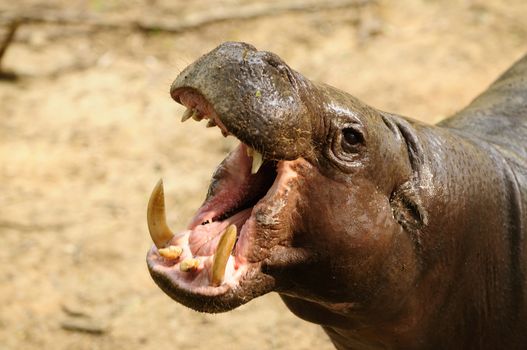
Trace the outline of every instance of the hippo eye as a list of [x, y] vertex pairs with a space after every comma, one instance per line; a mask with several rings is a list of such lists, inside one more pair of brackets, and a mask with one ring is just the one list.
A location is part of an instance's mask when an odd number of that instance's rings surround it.
[[351, 147], [352, 149], [363, 142], [364, 140], [362, 133], [357, 130], [353, 128], [346, 128], [342, 129], [342, 134], [343, 138], [342, 139], [343, 147], [346, 149]]

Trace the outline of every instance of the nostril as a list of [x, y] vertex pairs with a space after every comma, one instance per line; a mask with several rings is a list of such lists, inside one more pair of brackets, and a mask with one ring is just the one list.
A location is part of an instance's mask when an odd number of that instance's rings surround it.
[[267, 63], [278, 71], [288, 79], [290, 83], [294, 86], [296, 83], [292, 73], [285, 63], [276, 55], [272, 53], [266, 52], [265, 51], [265, 55], [264, 59]]
[[263, 58], [265, 62], [266, 62], [273, 67], [279, 70], [281, 70], [282, 69], [284, 65], [279, 58], [275, 54], [267, 52], [265, 52], [265, 56]]

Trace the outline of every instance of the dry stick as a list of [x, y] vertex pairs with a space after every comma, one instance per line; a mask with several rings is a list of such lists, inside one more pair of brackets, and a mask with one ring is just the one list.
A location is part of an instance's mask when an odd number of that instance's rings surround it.
[[136, 27], [141, 30], [146, 31], [160, 31], [176, 33], [199, 28], [206, 25], [233, 20], [246, 20], [277, 15], [289, 12], [311, 12], [325, 10], [338, 9], [353, 6], [362, 6], [371, 2], [371, 0], [335, 0], [326, 2], [314, 1], [300, 1], [285, 3], [259, 3], [235, 9], [218, 9], [212, 12], [200, 13], [189, 17], [177, 22], [174, 21], [161, 23], [136, 22]]
[[16, 32], [20, 24], [20, 20], [16, 19], [13, 19], [9, 24], [8, 30], [6, 35], [4, 39], [0, 44], [0, 75], [2, 71], [2, 59], [6, 52], [8, 47], [13, 40]]
[[69, 331], [85, 333], [95, 335], [102, 335], [107, 332], [108, 328], [107, 326], [99, 324], [93, 320], [85, 319], [70, 319], [62, 322], [61, 325], [62, 329]]
[[[157, 20], [147, 21], [143, 19], [132, 21], [120, 21], [98, 18], [90, 16], [81, 16], [69, 13], [29, 13], [18, 15], [24, 22], [31, 23], [49, 23], [67, 25], [89, 25], [104, 29], [125, 29], [129, 28], [147, 32], [155, 31], [177, 33], [197, 29], [201, 27], [215, 23], [233, 20], [245, 20], [282, 14], [289, 12], [311, 12], [325, 10], [339, 9], [353, 6], [357, 7], [366, 5], [373, 2], [373, 0], [330, 0], [322, 2], [315, 0], [308, 1], [298, 1], [285, 3], [258, 3], [237, 8], [217, 9], [213, 11], [202, 13], [198, 13], [179, 20], [169, 19], [160, 22]], [[5, 15], [0, 15], [0, 22], [10, 20], [9, 16]]]

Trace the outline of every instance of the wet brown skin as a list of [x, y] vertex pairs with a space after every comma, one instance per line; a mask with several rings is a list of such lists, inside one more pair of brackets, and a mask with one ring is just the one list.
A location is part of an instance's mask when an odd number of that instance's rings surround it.
[[167, 276], [155, 271], [151, 250], [148, 259], [151, 275], [164, 291], [176, 300], [199, 311], [212, 312], [227, 311], [267, 292], [277, 291], [290, 310], [303, 319], [322, 325], [338, 349], [523, 349], [527, 344], [527, 321], [525, 269], [527, 254], [524, 243], [527, 197], [527, 58], [521, 60], [467, 108], [435, 127], [377, 110], [334, 88], [312, 82], [290, 68], [277, 56], [242, 43], [224, 43], [182, 71], [172, 86], [171, 94], [178, 103], [183, 93], [193, 94], [207, 101], [230, 133], [262, 153], [266, 159], [291, 160], [298, 175], [284, 199], [286, 205], [269, 225], [271, 204], [261, 203], [255, 207], [256, 238], [247, 257], [252, 267], [238, 288], [223, 290], [214, 295], [185, 291]]

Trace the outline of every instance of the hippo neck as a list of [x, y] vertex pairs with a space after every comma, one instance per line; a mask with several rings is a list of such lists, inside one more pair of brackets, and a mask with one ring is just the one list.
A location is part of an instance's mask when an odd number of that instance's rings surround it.
[[443, 121], [439, 125], [455, 129], [462, 130], [479, 138], [495, 145], [509, 159], [523, 163], [524, 168], [527, 157], [527, 104], [527, 55], [521, 58], [510, 68], [499, 77], [493, 84], [466, 107], [451, 117]]
[[502, 154], [489, 144], [483, 144], [476, 138], [435, 126], [430, 126], [388, 115], [406, 128], [405, 135], [411, 156], [417, 182], [416, 187], [420, 189], [420, 209], [426, 218], [426, 225], [408, 233], [413, 236], [421, 270], [415, 289], [410, 290], [400, 311], [393, 319], [380, 321], [374, 317], [370, 319], [366, 309], [359, 315], [352, 311], [337, 310], [309, 302], [282, 296], [289, 308], [300, 317], [322, 325], [338, 349], [347, 349], [351, 343], [358, 348], [378, 349], [389, 348], [410, 349], [433, 348], [450, 348], [456, 344], [464, 343], [467, 348], [474, 348], [474, 339], [479, 339], [480, 348], [500, 348], [504, 338], [518, 345], [524, 336], [516, 322], [525, 311], [522, 284], [524, 280], [520, 267], [525, 263], [520, 261], [519, 244], [522, 228], [514, 222], [520, 222], [519, 191], [509, 166]]
[[422, 244], [421, 256], [423, 269], [421, 298], [430, 312], [429, 322], [435, 339], [432, 343], [465, 337], [467, 348], [478, 338], [482, 348], [500, 348], [502, 339], [513, 339], [517, 330], [515, 322], [525, 310], [522, 289], [524, 278], [520, 268], [525, 264], [520, 259], [520, 238], [522, 234], [521, 198], [514, 174], [506, 158], [491, 144], [469, 134], [453, 132], [446, 129], [416, 125], [417, 133], [421, 135], [422, 148], [426, 150], [428, 163], [434, 176], [433, 187], [436, 192], [422, 198], [429, 214], [429, 222], [421, 234]]
[[409, 299], [408, 314], [403, 316], [402, 320], [417, 319], [415, 328], [410, 327], [405, 331], [410, 341], [404, 348], [419, 348], [423, 345], [436, 344], [438, 348], [447, 348], [464, 341], [467, 349], [474, 346], [474, 339], [479, 339], [479, 348], [500, 348], [504, 338], [514, 343], [525, 337], [516, 322], [526, 313], [522, 289], [525, 280], [522, 271], [525, 262], [521, 260], [522, 212], [522, 199], [516, 178], [509, 162], [499, 149], [491, 143], [466, 133], [409, 121], [423, 155], [422, 174], [418, 175], [418, 187], [425, 190], [421, 193], [420, 200], [427, 218], [426, 225], [416, 233], [418, 240], [417, 249], [422, 270], [415, 293]]

